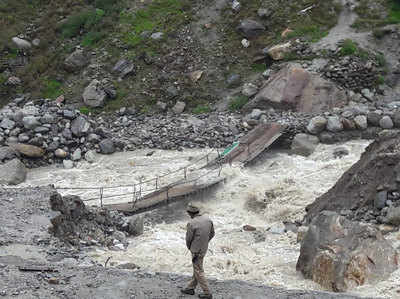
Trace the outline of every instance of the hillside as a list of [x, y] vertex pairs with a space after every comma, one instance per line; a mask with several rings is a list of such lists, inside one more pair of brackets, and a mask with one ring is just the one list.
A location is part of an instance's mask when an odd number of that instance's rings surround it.
[[[209, 112], [217, 107], [217, 103], [225, 102], [224, 107], [233, 110], [240, 109], [250, 98], [239, 91], [243, 83], [252, 83], [260, 87], [266, 78], [261, 74], [268, 69], [279, 69], [284, 62], [293, 61], [307, 64], [322, 59], [339, 61], [344, 57], [353, 56], [374, 61], [377, 67], [374, 85], [369, 87], [374, 90], [386, 84], [394, 86], [397, 82], [385, 58], [385, 48], [379, 52], [361, 47], [366, 43], [348, 39], [346, 44], [338, 50], [330, 51], [322, 49], [313, 50], [310, 45], [320, 41], [336, 24], [343, 9], [350, 9], [362, 17], [357, 17], [352, 25], [357, 31], [372, 31], [376, 44], [380, 44], [389, 32], [386, 25], [400, 22], [400, 5], [390, 1], [356, 1], [348, 5], [332, 0], [267, 1], [253, 0], [240, 2], [223, 0], [190, 2], [186, 0], [129, 1], [125, 0], [26, 0], [20, 1], [0, 0], [0, 56], [0, 99], [2, 106], [18, 96], [29, 94], [31, 100], [46, 98], [54, 99], [61, 95], [65, 96], [65, 103], [71, 104], [85, 113], [135, 106], [139, 112], [149, 112], [155, 110], [157, 101], [161, 101], [171, 108], [178, 100], [186, 103], [186, 111], [197, 113]], [[111, 89], [104, 107], [95, 109], [83, 103], [81, 94], [94, 78]], [[281, 59], [272, 64], [262, 50], [287, 41], [297, 45]], [[255, 20], [260, 27], [253, 32], [237, 29], [242, 20]], [[81, 49], [77, 64], [66, 58], [77, 50]], [[125, 58], [123, 67], [116, 69], [115, 64]], [[12, 42], [16, 36], [28, 44]]]

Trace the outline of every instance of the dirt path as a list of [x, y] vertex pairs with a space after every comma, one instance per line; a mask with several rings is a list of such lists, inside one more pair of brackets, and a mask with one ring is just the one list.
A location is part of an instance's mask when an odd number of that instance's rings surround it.
[[353, 10], [352, 8], [355, 3], [355, 0], [340, 0], [343, 7], [342, 11], [339, 17], [338, 22], [336, 26], [330, 30], [329, 34], [318, 42], [313, 45], [313, 49], [316, 50], [328, 49], [333, 50], [337, 49], [338, 42], [344, 39], [350, 39], [356, 42], [361, 46], [365, 48], [371, 48], [371, 44], [369, 41], [370, 32], [356, 32], [351, 26], [357, 18], [357, 14]]

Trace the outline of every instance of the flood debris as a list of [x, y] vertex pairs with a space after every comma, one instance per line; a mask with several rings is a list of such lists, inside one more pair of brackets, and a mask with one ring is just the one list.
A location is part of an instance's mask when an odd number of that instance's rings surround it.
[[118, 212], [103, 208], [86, 206], [84, 202], [78, 196], [72, 195], [63, 196], [55, 191], [50, 197], [50, 205], [52, 210], [61, 213], [50, 220], [52, 225], [48, 231], [63, 241], [75, 246], [84, 246], [97, 245], [106, 246], [116, 250], [125, 250], [128, 244], [126, 237], [132, 235], [140, 235], [143, 231], [143, 217], [139, 216], [135, 216], [129, 218]]

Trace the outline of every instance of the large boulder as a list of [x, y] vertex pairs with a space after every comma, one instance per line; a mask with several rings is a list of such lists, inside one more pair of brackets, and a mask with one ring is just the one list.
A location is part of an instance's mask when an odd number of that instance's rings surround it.
[[322, 116], [316, 116], [312, 118], [306, 127], [308, 132], [315, 135], [320, 133], [325, 130], [327, 123], [327, 119]]
[[298, 155], [307, 156], [311, 155], [313, 153], [319, 142], [319, 141], [318, 137], [311, 135], [300, 133], [295, 136], [292, 142], [291, 147], [292, 152]]
[[122, 78], [131, 73], [134, 71], [134, 65], [131, 61], [124, 59], [120, 59], [115, 65], [112, 70], [113, 72], [113, 73], [117, 74], [120, 78]]
[[13, 37], [12, 39], [13, 43], [18, 47], [16, 48], [27, 50], [25, 49], [30, 49], [32, 47], [31, 43], [25, 40], [18, 37]]
[[268, 55], [274, 60], [280, 60], [284, 59], [286, 54], [290, 52], [291, 46], [291, 42], [286, 42], [288, 43], [280, 44], [276, 45], [270, 48], [263, 49], [263, 53]]
[[0, 163], [3, 162], [7, 162], [5, 161], [11, 160], [17, 157], [17, 152], [13, 149], [9, 147], [5, 146], [1, 147], [0, 148]]
[[144, 228], [144, 219], [142, 215], [136, 215], [138, 216], [133, 216], [129, 219], [128, 226], [128, 231], [127, 231], [129, 235], [136, 236], [143, 234]]
[[25, 181], [27, 173], [27, 171], [25, 165], [18, 159], [14, 159], [10, 161], [9, 161], [4, 164], [0, 165], [0, 184], [15, 185], [19, 184]]
[[335, 84], [322, 78], [318, 74], [309, 72], [297, 64], [288, 64], [268, 80], [263, 87], [253, 99], [245, 105], [244, 109], [250, 111], [255, 108], [266, 110], [271, 107], [286, 110], [291, 110], [299, 112], [312, 113], [319, 113], [331, 110], [334, 107], [343, 107], [347, 102], [347, 97], [344, 91], [337, 88]]
[[65, 59], [64, 63], [64, 67], [67, 71], [74, 72], [78, 71], [84, 67], [89, 63], [89, 61], [85, 54], [83, 50], [79, 49], [77, 49]]
[[324, 211], [312, 222], [307, 233], [301, 243], [300, 255], [296, 266], [296, 270], [301, 271], [306, 278], [311, 279], [327, 289], [337, 292], [344, 292], [360, 285], [375, 283], [381, 280], [388, 278], [390, 274], [398, 268], [398, 253], [382, 235], [376, 227], [366, 224], [350, 221], [334, 212]]
[[73, 120], [71, 124], [71, 130], [74, 135], [78, 137], [84, 136], [88, 133], [90, 128], [90, 124], [85, 117], [81, 116], [79, 116]]
[[27, 157], [32, 158], [40, 158], [44, 156], [45, 152], [45, 150], [44, 149], [37, 146], [32, 145], [28, 144], [16, 143], [10, 143], [9, 146], [10, 147], [21, 154]]
[[256, 21], [250, 19], [246, 19], [241, 21], [239, 25], [238, 24], [237, 29], [244, 37], [249, 38], [251, 38], [256, 37], [260, 35], [266, 30], [265, 26], [261, 24]]
[[99, 143], [100, 151], [103, 154], [110, 154], [114, 153], [116, 149], [115, 148], [114, 142], [110, 139], [104, 139]]
[[82, 96], [83, 98], [84, 103], [88, 106], [93, 107], [99, 107], [103, 106], [107, 95], [101, 85], [101, 82], [95, 79], [85, 88], [85, 89]]

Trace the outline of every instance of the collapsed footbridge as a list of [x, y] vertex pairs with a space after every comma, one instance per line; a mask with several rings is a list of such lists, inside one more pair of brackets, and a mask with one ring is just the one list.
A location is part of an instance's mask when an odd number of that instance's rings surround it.
[[240, 163], [245, 165], [253, 160], [261, 153], [269, 147], [283, 133], [284, 127], [276, 123], [271, 124], [261, 124], [257, 126], [247, 134], [222, 152], [215, 149], [200, 158], [195, 159], [185, 166], [163, 175], [157, 175], [148, 180], [129, 185], [94, 187], [56, 187], [62, 194], [72, 194], [80, 196], [82, 200], [90, 204], [117, 210], [126, 214], [133, 214], [152, 209], [160, 205], [170, 203], [186, 196], [212, 187], [227, 179], [222, 175], [222, 170], [226, 163]]

